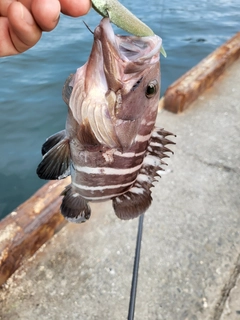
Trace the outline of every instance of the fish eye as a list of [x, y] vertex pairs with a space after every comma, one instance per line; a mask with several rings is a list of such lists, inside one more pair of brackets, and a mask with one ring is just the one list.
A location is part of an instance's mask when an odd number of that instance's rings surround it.
[[149, 97], [149, 99], [153, 97], [156, 93], [158, 89], [158, 84], [157, 80], [152, 80], [154, 81], [150, 81], [146, 88], [145, 94], [148, 99]]

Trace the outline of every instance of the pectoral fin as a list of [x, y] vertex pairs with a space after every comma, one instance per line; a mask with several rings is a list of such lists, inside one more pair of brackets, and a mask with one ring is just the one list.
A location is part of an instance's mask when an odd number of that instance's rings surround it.
[[74, 74], [70, 74], [68, 78], [66, 80], [62, 90], [62, 97], [64, 101], [67, 105], [69, 105], [69, 101], [72, 91], [73, 87], [69, 85], [73, 78]]
[[52, 148], [58, 143], [65, 138], [66, 138], [66, 130], [63, 130], [53, 135], [46, 139], [46, 140], [42, 147], [42, 155], [44, 155]]
[[91, 214], [91, 210], [86, 200], [82, 197], [76, 192], [73, 189], [71, 185], [70, 185], [65, 188], [61, 195], [65, 195], [64, 196], [61, 207], [61, 212], [63, 215], [69, 222], [82, 223], [89, 219]]
[[[50, 150], [45, 153], [41, 162], [38, 166], [37, 171], [38, 176], [42, 179], [50, 180], [61, 179], [66, 178], [70, 173], [70, 151], [69, 142], [68, 138], [64, 138], [54, 145]], [[49, 144], [44, 150], [44, 151], [48, 149], [49, 145], [51, 145], [51, 138]]]

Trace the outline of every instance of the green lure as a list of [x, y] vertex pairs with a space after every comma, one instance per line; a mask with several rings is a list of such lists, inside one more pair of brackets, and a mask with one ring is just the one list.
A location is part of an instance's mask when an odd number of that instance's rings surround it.
[[[126, 8], [117, 0], [92, 0], [92, 5], [95, 11], [104, 17], [109, 17], [111, 22], [112, 22], [117, 26], [122, 29], [136, 36], [142, 37], [147, 36], [151, 36], [155, 33], [145, 24], [141, 21]], [[167, 55], [162, 45], [160, 51], [165, 58]]]

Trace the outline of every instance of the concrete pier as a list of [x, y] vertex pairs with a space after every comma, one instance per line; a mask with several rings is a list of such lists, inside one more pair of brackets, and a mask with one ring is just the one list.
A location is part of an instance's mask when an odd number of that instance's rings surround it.
[[[164, 174], [153, 190], [153, 204], [145, 215], [141, 256], [135, 316], [135, 320], [203, 320], [210, 319], [231, 320], [240, 319], [240, 141], [240, 60], [236, 60], [218, 79], [211, 88], [204, 92], [182, 113], [178, 115], [162, 110], [158, 116], [157, 125], [176, 134], [174, 154]], [[45, 244], [13, 274], [0, 290], [0, 320], [65, 319], [91, 320], [114, 319], [120, 320], [127, 318], [128, 307], [138, 220], [120, 221], [114, 214], [110, 202], [92, 205], [92, 216], [88, 222], [82, 225], [68, 224]]]

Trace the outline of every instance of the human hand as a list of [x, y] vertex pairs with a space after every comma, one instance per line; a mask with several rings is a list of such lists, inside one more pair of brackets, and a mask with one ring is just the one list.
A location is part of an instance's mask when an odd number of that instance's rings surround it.
[[90, 10], [91, 4], [91, 0], [10, 0], [0, 0], [0, 57], [18, 54], [27, 50], [36, 44], [41, 37], [42, 31], [50, 31], [54, 29], [59, 21], [60, 11], [65, 14], [73, 17], [77, 17], [85, 14]]

